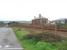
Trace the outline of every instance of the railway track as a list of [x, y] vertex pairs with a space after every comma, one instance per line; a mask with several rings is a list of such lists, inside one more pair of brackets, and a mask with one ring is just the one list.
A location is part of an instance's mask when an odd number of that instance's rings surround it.
[[48, 27], [43, 27], [45, 28], [42, 27], [41, 29], [41, 27], [28, 25], [29, 26], [24, 26], [22, 27], [31, 28], [39, 29], [46, 30], [55, 31], [56, 28], [56, 31], [67, 32], [67, 29], [62, 28], [58, 28], [52, 27], [54, 28]]

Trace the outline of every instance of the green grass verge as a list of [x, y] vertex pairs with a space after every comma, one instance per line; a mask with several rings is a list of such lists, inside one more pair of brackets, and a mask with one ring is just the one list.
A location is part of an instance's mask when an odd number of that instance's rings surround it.
[[63, 40], [59, 42], [53, 42], [51, 43], [52, 42], [48, 42], [40, 40], [38, 41], [32, 38], [30, 39], [23, 37], [27, 35], [28, 31], [23, 30], [25, 29], [21, 30], [16, 28], [14, 30], [18, 39], [19, 40], [22, 47], [24, 47], [24, 50], [67, 50], [67, 40]]

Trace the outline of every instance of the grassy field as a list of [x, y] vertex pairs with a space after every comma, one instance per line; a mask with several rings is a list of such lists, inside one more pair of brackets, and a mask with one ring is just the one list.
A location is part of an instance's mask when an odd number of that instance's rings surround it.
[[[21, 45], [24, 49], [25, 50], [67, 50], [67, 40], [58, 36], [56, 37], [51, 33], [43, 33], [37, 34], [38, 33], [31, 34], [34, 32], [30, 33], [31, 32], [27, 30], [23, 28], [23, 29], [18, 28], [14, 28], [14, 30], [19, 41]], [[57, 39], [57, 37], [58, 37], [58, 38]]]

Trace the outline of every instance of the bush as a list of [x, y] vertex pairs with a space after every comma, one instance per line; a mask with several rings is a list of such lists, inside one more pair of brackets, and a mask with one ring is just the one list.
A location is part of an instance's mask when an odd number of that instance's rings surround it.
[[62, 41], [62, 37], [58, 35], [56, 35], [52, 33], [38, 33], [34, 34], [26, 34], [28, 35], [24, 36], [24, 39], [33, 39], [38, 42], [39, 41], [43, 40], [44, 41], [51, 42]]

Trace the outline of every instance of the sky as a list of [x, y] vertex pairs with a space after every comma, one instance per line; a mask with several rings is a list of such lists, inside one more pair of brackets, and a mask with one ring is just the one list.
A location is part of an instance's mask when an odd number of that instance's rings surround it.
[[29, 21], [35, 18], [34, 17], [35, 15], [37, 18], [40, 13], [43, 17], [50, 19], [48, 20], [53, 20], [61, 18], [67, 18], [67, 1], [65, 0], [0, 0], [0, 21]]

